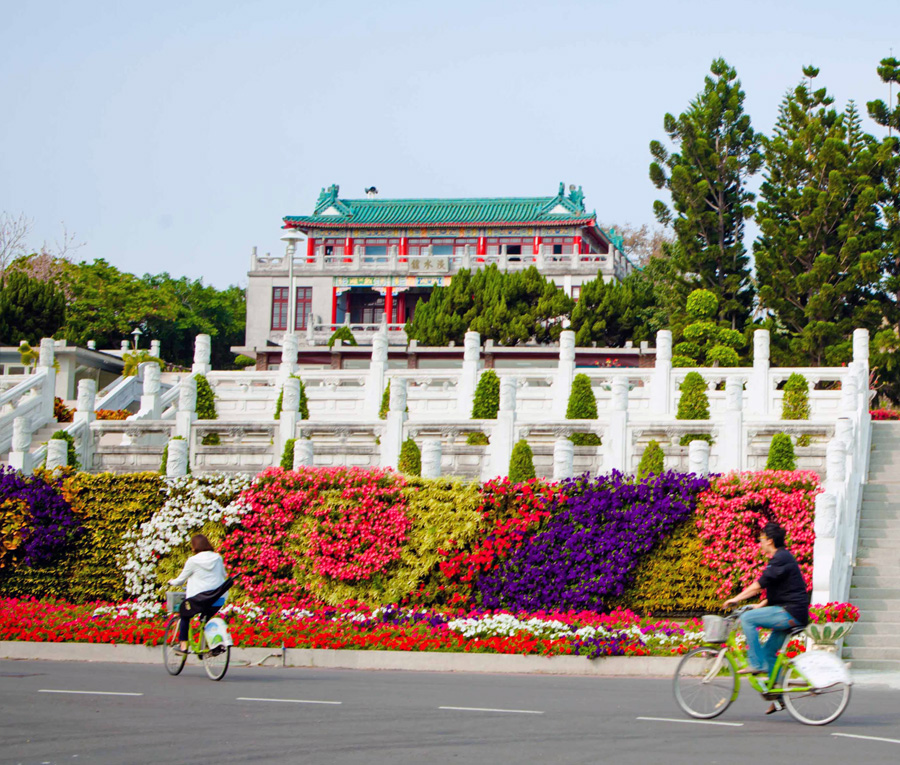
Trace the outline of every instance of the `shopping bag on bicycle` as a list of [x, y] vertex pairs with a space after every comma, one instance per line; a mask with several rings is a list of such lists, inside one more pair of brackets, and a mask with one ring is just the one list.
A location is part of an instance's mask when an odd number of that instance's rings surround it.
[[810, 683], [814, 688], [821, 689], [842, 683], [848, 686], [852, 684], [852, 679], [846, 664], [832, 652], [817, 650], [810, 650], [794, 658], [792, 662], [799, 671]]
[[204, 629], [205, 637], [207, 645], [211, 648], [232, 646], [233, 642], [228, 631], [227, 625], [224, 620], [218, 617], [214, 617], [206, 622]]

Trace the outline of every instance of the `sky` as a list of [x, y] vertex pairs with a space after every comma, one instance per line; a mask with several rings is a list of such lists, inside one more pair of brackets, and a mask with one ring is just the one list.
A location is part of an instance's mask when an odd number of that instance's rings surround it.
[[[746, 108], [757, 130], [771, 131], [783, 94], [801, 79], [801, 66], [814, 64], [839, 105], [889, 97], [875, 70], [880, 58], [900, 53], [900, 1], [848, 3], [844, 0], [757, 0], [752, 3], [646, 0], [642, 2], [495, 0], [356, 2], [159, 0], [155, 3], [0, 0], [0, 148], [0, 211], [34, 220], [29, 240], [33, 248], [61, 241], [64, 229], [85, 245], [75, 252], [75, 260], [104, 259], [125, 271], [189, 276], [219, 287], [246, 283], [251, 249], [281, 254], [281, 217], [311, 213], [321, 187], [339, 183], [342, 198], [363, 198], [363, 188], [376, 185], [382, 197], [553, 196], [561, 182], [583, 186], [587, 205], [604, 224], [653, 224], [652, 201], [665, 197], [648, 181], [649, 141], [664, 138], [663, 115], [682, 112], [701, 89], [711, 61], [720, 55], [736, 68], [747, 95]], [[879, 136], [881, 129], [866, 118], [866, 128]]]

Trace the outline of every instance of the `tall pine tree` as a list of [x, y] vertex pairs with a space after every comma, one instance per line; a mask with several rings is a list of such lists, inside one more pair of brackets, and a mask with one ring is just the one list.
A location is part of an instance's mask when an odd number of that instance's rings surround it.
[[876, 328], [882, 322], [883, 306], [880, 297], [882, 235], [877, 202], [883, 191], [876, 141], [861, 130], [859, 115], [852, 101], [843, 113], [837, 112], [825, 88], [813, 89], [812, 82], [820, 70], [807, 66], [803, 71], [807, 79], [786, 95], [782, 103], [773, 136], [765, 141], [765, 172], [756, 216], [761, 232], [754, 246], [760, 302], [791, 335], [791, 352], [796, 361], [814, 365], [845, 363], [851, 352], [850, 335], [856, 327]]
[[653, 205], [658, 222], [675, 229], [676, 243], [663, 246], [670, 258], [677, 287], [684, 298], [691, 289], [707, 289], [718, 299], [717, 321], [726, 323], [733, 329], [742, 329], [749, 318], [753, 298], [748, 257], [743, 243], [745, 220], [752, 216], [754, 195], [747, 188], [748, 179], [761, 165], [760, 147], [761, 137], [752, 130], [750, 118], [744, 111], [745, 95], [734, 69], [721, 58], [713, 61], [702, 91], [679, 117], [665, 114], [664, 129], [677, 150], [670, 154], [660, 141], [651, 141], [650, 148], [654, 160], [650, 166], [650, 177], [657, 188], [669, 190], [674, 212], [660, 200]]

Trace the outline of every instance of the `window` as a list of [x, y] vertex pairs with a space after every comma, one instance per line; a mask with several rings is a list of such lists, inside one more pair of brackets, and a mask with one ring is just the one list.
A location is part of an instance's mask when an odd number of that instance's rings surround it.
[[517, 244], [513, 245], [507, 245], [507, 255], [511, 256], [515, 255], [516, 256], [520, 256], [522, 252], [522, 248], [521, 244]]
[[289, 287], [272, 287], [272, 301], [271, 330], [286, 331], [287, 327], [288, 303]]
[[552, 247], [552, 254], [557, 255], [561, 255], [563, 251], [563, 245], [561, 244], [553, 244]]
[[579, 301], [582, 288], [581, 286], [572, 286], [572, 292], [571, 296], [574, 301]]
[[312, 287], [296, 287], [296, 303], [295, 330], [307, 330], [307, 323], [311, 317]]
[[453, 255], [454, 248], [452, 244], [437, 244], [432, 246], [432, 254], [435, 256], [443, 256], [448, 257]]

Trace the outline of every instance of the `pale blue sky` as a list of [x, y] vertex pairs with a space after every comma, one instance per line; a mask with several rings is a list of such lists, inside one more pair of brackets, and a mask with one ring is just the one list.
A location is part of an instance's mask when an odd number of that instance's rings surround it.
[[447, 5], [425, 2], [241, 2], [193, 0], [145, 2], [4, 2], [0, 27], [0, 210], [34, 218], [33, 245], [59, 238], [62, 221], [86, 243], [78, 259], [105, 258], [124, 270], [200, 277], [217, 286], [246, 281], [250, 247], [280, 253], [280, 217], [311, 212], [320, 187], [338, 182], [343, 197], [361, 197], [365, 186], [377, 185], [382, 197], [552, 195], [561, 181], [583, 185], [587, 204], [606, 222], [652, 223], [652, 203], [658, 194], [647, 178], [649, 140], [663, 137], [662, 114], [681, 111], [698, 91], [712, 58], [722, 55], [736, 68], [747, 92], [747, 107], [758, 130], [771, 128], [783, 92], [798, 81], [802, 64], [815, 63], [840, 104], [888, 97], [874, 70], [891, 47], [900, 52], [899, 1], [761, 0], [751, 3], [676, 1], [615, 2], [459, 0]]

